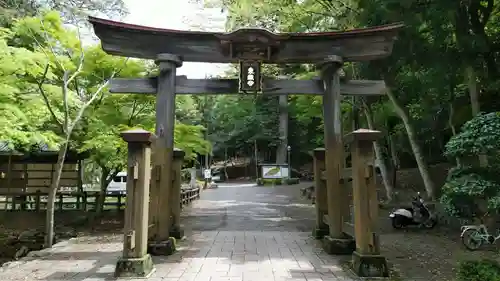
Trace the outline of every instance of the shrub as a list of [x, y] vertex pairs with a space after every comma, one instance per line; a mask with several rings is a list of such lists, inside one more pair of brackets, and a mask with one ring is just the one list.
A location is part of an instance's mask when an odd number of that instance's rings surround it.
[[268, 179], [258, 178], [257, 181], [257, 185], [261, 186], [266, 185], [281, 185], [283, 184], [282, 179]]
[[300, 179], [298, 178], [287, 178], [283, 180], [284, 184], [289, 185], [294, 185], [299, 183], [300, 181]]
[[457, 281], [500, 281], [500, 264], [493, 260], [489, 260], [485, 259], [478, 261], [465, 261], [460, 263], [457, 275]]
[[[451, 138], [446, 145], [445, 155], [449, 157], [460, 160], [457, 166], [449, 171], [446, 184], [443, 186], [440, 201], [444, 204], [446, 211], [453, 215], [460, 217], [481, 217], [487, 212], [494, 216], [500, 208], [500, 175], [498, 172], [500, 168], [500, 114], [494, 111], [493, 113], [479, 114], [464, 124], [460, 133]], [[488, 155], [488, 167], [478, 165], [473, 159], [477, 160], [478, 155]]]

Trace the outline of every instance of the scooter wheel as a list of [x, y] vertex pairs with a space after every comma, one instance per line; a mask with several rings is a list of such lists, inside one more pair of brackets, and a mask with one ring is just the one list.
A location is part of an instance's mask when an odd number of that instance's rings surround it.
[[430, 229], [434, 228], [437, 224], [437, 220], [435, 219], [429, 219], [427, 222], [423, 223], [423, 225], [426, 229]]
[[397, 216], [393, 218], [392, 219], [392, 225], [394, 229], [400, 229], [404, 227], [404, 225], [402, 219]]

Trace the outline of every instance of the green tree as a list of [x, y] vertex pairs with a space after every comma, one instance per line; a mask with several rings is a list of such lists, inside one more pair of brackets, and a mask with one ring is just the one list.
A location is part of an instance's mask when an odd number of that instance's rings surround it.
[[[108, 79], [113, 77], [119, 69], [114, 68], [101, 69], [101, 73], [91, 73], [95, 77], [90, 76], [84, 77], [86, 54], [100, 50], [95, 48], [85, 50], [82, 46], [78, 31], [74, 32], [64, 29], [62, 20], [57, 12], [49, 12], [40, 17], [30, 17], [19, 20], [12, 26], [17, 38], [24, 36], [31, 37], [33, 51], [26, 50], [26, 54], [33, 63], [34, 75], [26, 78], [36, 84], [39, 93], [43, 99], [46, 108], [50, 113], [53, 132], [59, 136], [59, 140], [57, 144], [58, 151], [58, 159], [50, 189], [47, 204], [46, 239], [45, 243], [47, 247], [51, 247], [53, 242], [54, 214], [55, 199], [62, 173], [65, 158], [74, 130], [78, 125], [85, 111], [105, 90]], [[120, 68], [124, 67], [126, 59], [118, 59], [121, 63]], [[43, 41], [38, 39], [43, 37]]]
[[[459, 158], [461, 165], [457, 166], [449, 172], [448, 180], [443, 189], [443, 193], [441, 200], [445, 205], [450, 213], [462, 217], [471, 217], [475, 216], [480, 217], [484, 215], [488, 212], [493, 216], [498, 215], [498, 211], [500, 207], [500, 179], [498, 176], [498, 169], [500, 166], [500, 113], [496, 112], [485, 114], [479, 114], [463, 125], [461, 132], [451, 138], [447, 144], [445, 153], [449, 157]], [[475, 161], [476, 155], [488, 155], [489, 166], [484, 167]]]

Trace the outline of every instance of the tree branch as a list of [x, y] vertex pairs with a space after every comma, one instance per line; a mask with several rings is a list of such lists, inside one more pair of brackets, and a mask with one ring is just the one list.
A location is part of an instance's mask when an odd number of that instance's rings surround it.
[[81, 34], [79, 29], [77, 26], [77, 32], [79, 43], [80, 53], [79, 62], [76, 70], [74, 74], [68, 79], [67, 84], [68, 86], [71, 82], [71, 81], [77, 77], [81, 71], [83, 67], [84, 59], [84, 52], [82, 43]]
[[81, 118], [83, 114], [86, 109], [100, 94], [109, 83], [112, 78], [116, 75], [115, 71], [106, 82], [105, 82], [94, 92], [89, 100], [85, 102], [78, 112], [70, 127], [68, 131], [70, 133], [68, 133], [69, 135], [77, 123]]
[[135, 111], [137, 107], [137, 100], [134, 100], [133, 102], [132, 111], [128, 120], [127, 125], [130, 127], [132, 125], [132, 121], [134, 117]]
[[67, 130], [69, 122], [69, 115], [68, 96], [68, 86], [67, 82], [69, 73], [68, 71], [64, 71], [63, 77], [62, 92], [63, 97], [64, 117], [64, 124], [65, 132], [69, 132]]
[[44, 71], [41, 81], [37, 81], [37, 85], [39, 90], [46, 105], [55, 123], [59, 126], [63, 133], [65, 133], [65, 128], [61, 122], [60, 121], [55, 114], [54, 110], [53, 110], [48, 97], [43, 88], [43, 85], [45, 81], [49, 68], [50, 64], [48, 63], [45, 68]]
[[[49, 34], [45, 27], [43, 20], [40, 20], [41, 25], [43, 30], [43, 34], [51, 52], [55, 60], [55, 61], [62, 70], [64, 71], [66, 70], [64, 66], [59, 60], [57, 57], [57, 54], [52, 44], [48, 35]], [[43, 45], [39, 42], [37, 41], [36, 36], [33, 36], [34, 39], [47, 57], [50, 61], [50, 57], [43, 47]]]

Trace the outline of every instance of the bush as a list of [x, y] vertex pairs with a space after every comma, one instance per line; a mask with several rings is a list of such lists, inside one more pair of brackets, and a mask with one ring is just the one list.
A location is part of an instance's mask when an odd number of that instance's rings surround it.
[[[500, 168], [500, 113], [494, 112], [493, 113], [479, 114], [464, 124], [460, 133], [452, 137], [446, 145], [445, 155], [451, 158], [458, 159], [457, 166], [449, 171], [447, 181], [442, 189], [442, 194], [440, 199], [448, 213], [462, 218], [481, 217], [487, 212], [494, 216], [500, 208], [500, 175], [498, 172]], [[488, 167], [481, 166], [477, 164], [478, 155], [488, 155]]]
[[287, 178], [283, 180], [284, 184], [289, 185], [294, 185], [299, 183], [300, 181], [300, 179], [298, 178]]
[[[451, 179], [446, 182], [442, 189], [442, 195], [440, 200], [444, 205], [447, 212], [453, 215], [460, 217], [469, 218], [479, 216], [486, 210], [493, 212], [500, 207], [500, 186], [497, 181], [489, 180], [490, 178], [474, 173], [460, 175], [459, 177], [450, 177]], [[479, 197], [483, 200], [478, 200]]]
[[283, 184], [282, 179], [268, 179], [258, 178], [257, 181], [257, 185], [261, 186], [266, 185], [281, 185]]
[[457, 281], [500, 281], [500, 264], [493, 260], [489, 260], [485, 259], [478, 261], [465, 261], [460, 263], [457, 275]]

